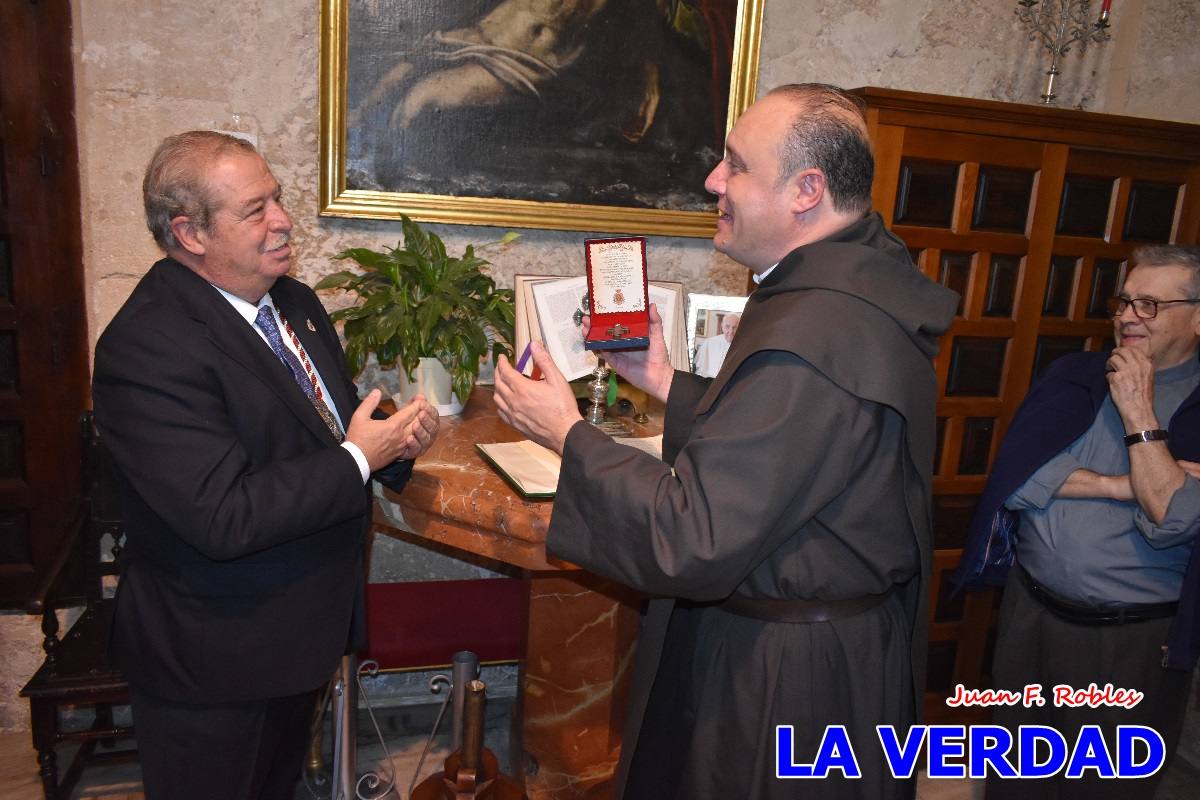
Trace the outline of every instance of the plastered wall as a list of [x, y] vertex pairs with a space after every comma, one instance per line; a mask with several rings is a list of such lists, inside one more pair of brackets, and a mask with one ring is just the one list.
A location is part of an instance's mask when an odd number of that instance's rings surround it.
[[[284, 185], [285, 201], [296, 220], [297, 276], [312, 281], [333, 269], [328, 258], [343, 247], [391, 243], [399, 237], [396, 223], [317, 218], [318, 1], [314, 0], [247, 0], [236, 4], [154, 0], [108, 0], [76, 3], [77, 94], [83, 198], [83, 226], [92, 342], [157, 254], [140, 218], [139, 182], [146, 159], [162, 136], [188, 128], [209, 127], [253, 133]], [[1008, 101], [1038, 102], [1045, 55], [1019, 28], [1012, 3], [978, 0], [767, 0], [763, 28], [759, 90], [786, 82], [816, 80], [848, 86], [871, 85]], [[1189, 36], [1200, 28], [1200, 0], [1117, 0], [1110, 43], [1067, 56], [1060, 81], [1061, 106], [1185, 121], [1200, 121], [1200, 49], [1189, 45]], [[683, 281], [694, 292], [733, 292], [744, 286], [744, 270], [711, 250], [706, 240], [654, 237], [649, 244], [653, 277]], [[526, 230], [518, 245], [493, 256], [499, 281], [508, 282], [515, 271], [566, 275], [580, 270], [580, 233]], [[476, 227], [438, 226], [452, 248], [497, 239], [501, 231]]]

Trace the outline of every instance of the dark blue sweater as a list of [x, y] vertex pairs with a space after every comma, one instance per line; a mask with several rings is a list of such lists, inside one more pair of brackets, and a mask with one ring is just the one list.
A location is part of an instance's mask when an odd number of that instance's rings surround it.
[[[963, 554], [952, 580], [962, 587], [1002, 586], [1015, 559], [1014, 542], [1019, 516], [1004, 507], [1004, 502], [1038, 469], [1089, 430], [1109, 390], [1105, 374], [1106, 352], [1072, 354], [1058, 359], [1032, 387], [1010, 425], [969, 528]], [[1168, 636], [1165, 667], [1190, 670], [1200, 657], [1200, 548], [1194, 547], [1184, 576], [1179, 609]], [[1175, 458], [1200, 462], [1200, 387], [1180, 405], [1168, 425], [1170, 451]]]

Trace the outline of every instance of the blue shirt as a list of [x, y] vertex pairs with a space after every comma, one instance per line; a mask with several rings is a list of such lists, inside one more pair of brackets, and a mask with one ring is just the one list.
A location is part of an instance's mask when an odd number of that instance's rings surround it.
[[[1106, 397], [1091, 427], [1061, 453], [1046, 463], [1006, 500], [1005, 506], [1020, 513], [1021, 521], [1016, 549], [1018, 560], [1040, 584], [1063, 597], [1094, 606], [1176, 601], [1193, 542], [1200, 529], [1200, 482], [1189, 475], [1173, 496], [1161, 524], [1155, 525], [1136, 503], [1097, 498], [1075, 499], [1053, 497], [1069, 475], [1080, 467], [1102, 474], [1128, 474], [1128, 452], [1123, 442], [1124, 426], [1110, 396]], [[1167, 421], [1200, 383], [1200, 361], [1192, 360], [1155, 374], [1155, 411], [1160, 422]]]

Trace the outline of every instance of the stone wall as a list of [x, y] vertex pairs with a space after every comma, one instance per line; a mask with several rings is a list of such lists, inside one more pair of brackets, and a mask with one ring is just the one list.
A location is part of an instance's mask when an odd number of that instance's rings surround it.
[[[252, 133], [284, 186], [284, 201], [295, 220], [296, 276], [310, 282], [333, 270], [329, 256], [345, 247], [391, 245], [399, 236], [397, 223], [317, 218], [318, 3], [313, 0], [244, 0], [238, 3], [196, 3], [191, 0], [78, 0], [73, 4], [84, 251], [90, 336], [93, 343], [158, 253], [143, 225], [140, 208], [140, 182], [146, 159], [163, 136], [190, 128], [213, 128]], [[790, 81], [823, 81], [849, 86], [871, 85], [1017, 102], [1036, 102], [1045, 68], [1043, 54], [1018, 28], [1012, 3], [976, 0], [766, 0], [759, 90]], [[1200, 123], [1200, 50], [1190, 41], [1200, 26], [1200, 0], [1117, 0], [1110, 43], [1067, 56], [1061, 81], [1061, 106]], [[733, 293], [744, 287], [745, 270], [712, 251], [706, 239], [650, 238], [651, 277], [683, 281], [691, 292]], [[582, 233], [528, 229], [514, 246], [493, 256], [497, 280], [506, 285], [515, 272], [566, 274], [578, 272]], [[0, 617], [0, 675], [25, 675], [41, 641], [36, 626], [18, 617]], [[503, 230], [435, 225], [453, 252], [468, 242], [495, 241]], [[12, 683], [0, 685], [0, 730], [28, 725]], [[396, 564], [375, 566], [395, 575]]]
[[[346, 246], [379, 246], [399, 239], [397, 223], [317, 218], [318, 5], [312, 0], [249, 0], [235, 4], [197, 4], [180, 0], [120, 0], [121, 13], [113, 13], [110, 3], [76, 3], [77, 92], [90, 331], [93, 342], [157, 253], [142, 224], [138, 188], [146, 159], [162, 136], [188, 128], [207, 127], [253, 133], [284, 186], [285, 202], [296, 220], [297, 276], [310, 282], [333, 269], [328, 257]], [[1016, 102], [1037, 102], [1045, 65], [1042, 51], [1020, 30], [1011, 5], [990, 0], [766, 0], [759, 89], [793, 81], [823, 81], [848, 86], [872, 85]], [[1190, 47], [1189, 34], [1200, 28], [1200, 0], [1122, 0], [1116, 6], [1110, 43], [1067, 56], [1061, 79], [1061, 106], [1200, 123], [1200, 48]], [[649, 243], [653, 278], [684, 281], [692, 292], [734, 292], [744, 287], [744, 270], [712, 251], [706, 240], [653, 237]], [[578, 270], [581, 233], [527, 229], [517, 245], [493, 256], [499, 282], [510, 282], [514, 271], [565, 275]], [[475, 227], [434, 226], [452, 248], [495, 240], [503, 231]]]
[[[39, 667], [44, 656], [42, 646], [41, 617], [13, 611], [0, 612], [0, 732], [28, 729], [28, 701], [19, 697], [20, 689]], [[65, 630], [66, 625], [75, 620], [78, 614], [59, 611], [58, 616], [61, 629]]]

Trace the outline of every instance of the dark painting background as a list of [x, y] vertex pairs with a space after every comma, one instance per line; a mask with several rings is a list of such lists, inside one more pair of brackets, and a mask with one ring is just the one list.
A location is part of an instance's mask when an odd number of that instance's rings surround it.
[[[703, 187], [704, 177], [721, 156], [728, 101], [729, 70], [738, 0], [607, 0], [602, 9], [570, 32], [536, 29], [545, 0], [352, 0], [349, 6], [347, 93], [347, 189], [697, 211], [714, 207]], [[485, 32], [477, 23], [504, 3], [496, 18], [513, 22], [502, 35], [523, 41], [538, 36], [579, 46], [577, 59], [556, 73], [537, 67], [525, 73], [538, 95], [523, 86], [479, 102], [428, 105], [406, 125], [390, 121], [413, 87], [447, 67], [484, 62], [487, 58], [455, 52], [457, 45], [437, 44], [430, 34], [464, 28], [488, 42], [497, 40], [495, 28]], [[658, 108], [643, 136], [636, 133], [646, 119], [638, 114], [648, 95], [647, 87], [657, 87]], [[515, 48], [509, 63], [523, 64], [525, 48]], [[403, 62], [406, 75], [380, 80]], [[566, 4], [589, 4], [595, 0], [562, 0]]]

